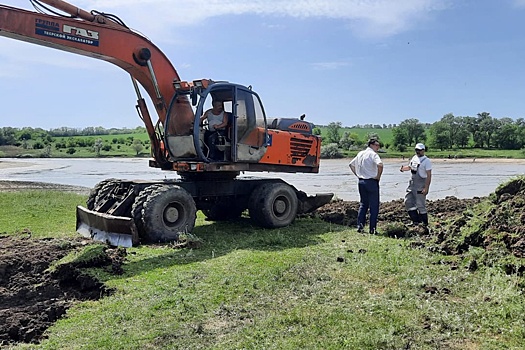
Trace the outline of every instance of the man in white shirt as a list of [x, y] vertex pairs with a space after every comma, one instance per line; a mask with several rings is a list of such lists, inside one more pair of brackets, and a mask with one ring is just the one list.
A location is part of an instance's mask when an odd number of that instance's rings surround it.
[[413, 156], [408, 165], [403, 166], [399, 169], [402, 172], [410, 170], [412, 174], [405, 196], [405, 206], [410, 218], [414, 224], [421, 224], [428, 225], [428, 215], [426, 207], [426, 195], [428, 194], [432, 176], [432, 164], [430, 160], [425, 154], [426, 146], [421, 143], [417, 143], [415, 147], [416, 154]]
[[208, 123], [208, 129], [205, 133], [205, 138], [207, 145], [209, 149], [209, 158], [215, 160], [219, 159], [219, 152], [216, 147], [220, 136], [225, 136], [225, 129], [228, 125], [228, 113], [224, 111], [224, 106], [222, 101], [217, 100], [213, 100], [212, 104], [212, 108], [206, 111], [200, 118], [200, 124], [202, 125], [206, 119]]
[[372, 234], [377, 234], [377, 224], [380, 202], [379, 181], [383, 171], [383, 164], [377, 152], [381, 146], [377, 139], [370, 139], [368, 142], [368, 147], [364, 150], [358, 153], [356, 157], [351, 161], [349, 165], [352, 171], [358, 178], [358, 188], [360, 196], [360, 203], [357, 224], [358, 232], [363, 232], [366, 221], [366, 214], [370, 208], [370, 219], [369, 232]]

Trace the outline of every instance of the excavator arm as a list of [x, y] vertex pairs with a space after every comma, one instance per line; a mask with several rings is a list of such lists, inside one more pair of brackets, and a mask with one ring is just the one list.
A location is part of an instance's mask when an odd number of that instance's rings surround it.
[[[177, 72], [163, 52], [145, 37], [131, 30], [122, 23], [102, 14], [93, 14], [78, 8], [61, 0], [38, 0], [71, 15], [70, 17], [37, 13], [0, 4], [0, 35], [106, 61], [112, 63], [128, 72], [131, 76], [137, 94], [139, 114], [144, 123], [151, 140], [153, 155], [158, 162], [163, 162], [165, 157], [156, 129], [160, 122], [163, 127], [167, 117], [168, 106], [175, 93], [173, 82], [180, 79]], [[172, 135], [190, 135], [194, 116], [189, 101], [185, 96], [180, 96], [171, 106], [168, 130]], [[153, 123], [137, 85], [138, 80], [153, 102], [158, 118], [157, 122]]]

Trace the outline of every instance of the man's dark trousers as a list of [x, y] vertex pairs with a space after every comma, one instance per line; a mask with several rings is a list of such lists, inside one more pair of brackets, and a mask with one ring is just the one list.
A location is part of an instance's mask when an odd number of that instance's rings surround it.
[[370, 210], [370, 223], [369, 228], [371, 231], [376, 229], [378, 217], [380, 201], [379, 188], [379, 181], [375, 179], [359, 179], [358, 186], [360, 197], [360, 204], [358, 214], [358, 227], [364, 227], [366, 220], [366, 215], [369, 208]]

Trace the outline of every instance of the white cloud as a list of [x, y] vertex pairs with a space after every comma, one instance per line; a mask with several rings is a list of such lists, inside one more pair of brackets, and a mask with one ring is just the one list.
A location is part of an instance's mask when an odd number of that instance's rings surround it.
[[525, 7], [525, 0], [512, 0], [513, 5], [517, 7]]
[[[127, 24], [143, 33], [157, 43], [180, 42], [189, 39], [177, 34], [177, 27], [205, 25], [207, 19], [219, 16], [232, 15], [257, 15], [264, 16], [263, 27], [282, 28], [283, 23], [268, 25], [276, 18], [290, 17], [303, 19], [314, 18], [323, 18], [343, 20], [356, 35], [363, 36], [384, 37], [393, 35], [409, 29], [435, 12], [447, 8], [449, 0], [250, 0], [102, 0], [72, 0], [71, 3], [86, 11], [97, 10], [118, 16]], [[15, 65], [25, 62], [67, 67], [98, 69], [105, 66], [93, 62], [94, 60], [71, 59], [71, 55], [65, 55], [50, 49], [45, 53], [38, 51], [33, 45], [1, 39], [3, 49], [0, 56], [4, 63], [3, 75], [18, 74]], [[314, 64], [315, 69], [336, 69], [345, 64], [337, 61]], [[14, 6], [22, 7], [21, 1], [9, 0], [15, 2]], [[17, 45], [13, 50], [6, 50], [7, 45]], [[8, 64], [12, 64], [14, 69], [5, 69]], [[525, 3], [525, 0], [513, 0], [517, 3]], [[23, 7], [29, 7], [25, 1]]]
[[[251, 14], [269, 16], [304, 18], [327, 18], [347, 20], [351, 29], [359, 35], [368, 36], [390, 36], [411, 28], [414, 24], [426, 18], [433, 13], [447, 8], [452, 0], [308, 0], [203, 0], [82, 0], [75, 3], [86, 10], [96, 9], [117, 15], [126, 22], [128, 20], [140, 30], [146, 33], [153, 31], [167, 30], [172, 27], [204, 24], [208, 18], [226, 15], [234, 15]], [[525, 0], [513, 0], [517, 2], [525, 2]]]
[[0, 61], [2, 61], [2, 65], [0, 69], [0, 76], [5, 77], [15, 77], [29, 74], [33, 74], [36, 72], [28, 72], [26, 68], [31, 67], [37, 69], [48, 69], [44, 66], [50, 66], [65, 70], [65, 69], [94, 70], [109, 70], [113, 67], [106, 68], [107, 63], [73, 54], [67, 54], [58, 50], [14, 40], [1, 38], [2, 49], [0, 52]]
[[334, 70], [343, 67], [347, 66], [350, 64], [347, 62], [318, 62], [316, 63], [312, 63], [313, 68], [317, 70]]

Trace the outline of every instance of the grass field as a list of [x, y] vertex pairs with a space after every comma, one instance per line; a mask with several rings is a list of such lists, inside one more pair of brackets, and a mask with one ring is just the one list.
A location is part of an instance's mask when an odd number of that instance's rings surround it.
[[[525, 301], [523, 297], [524, 278], [516, 274], [509, 275], [496, 266], [469, 271], [462, 257], [437, 254], [424, 249], [411, 248], [410, 241], [358, 234], [351, 228], [335, 225], [316, 219], [299, 218], [294, 225], [283, 229], [267, 230], [254, 227], [247, 218], [231, 223], [209, 223], [200, 214], [193, 234], [203, 242], [199, 249], [174, 249], [171, 245], [129, 247], [123, 275], [114, 275], [102, 269], [88, 270], [117, 292], [113, 295], [96, 301], [81, 302], [67, 312], [67, 317], [60, 320], [47, 332], [48, 338], [39, 345], [21, 345], [17, 348], [48, 349], [362, 349], [522, 349], [525, 335]], [[59, 192], [23, 191], [18, 193], [0, 193], [3, 210], [0, 226], [3, 234], [15, 234], [25, 229], [32, 232], [32, 238], [57, 237], [74, 238], [75, 206], [86, 200], [84, 196]], [[474, 250], [467, 254], [480, 254]]]

